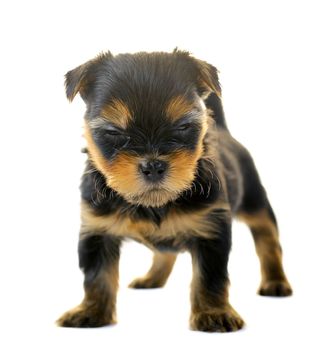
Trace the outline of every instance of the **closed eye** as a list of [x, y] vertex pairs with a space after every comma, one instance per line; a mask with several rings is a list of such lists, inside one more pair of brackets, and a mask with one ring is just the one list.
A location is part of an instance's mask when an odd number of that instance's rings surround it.
[[122, 147], [126, 147], [130, 141], [130, 136], [127, 135], [124, 130], [121, 130], [111, 125], [106, 125], [108, 126], [101, 128], [103, 136], [113, 143], [113, 145], [122, 148]]
[[113, 136], [119, 136], [123, 134], [117, 130], [105, 130], [106, 135]]
[[124, 134], [123, 131], [120, 130], [113, 126], [109, 125], [107, 126], [103, 128], [102, 128], [104, 132], [107, 136], [120, 136]]
[[192, 123], [185, 123], [183, 124], [179, 126], [178, 126], [177, 130], [180, 131], [184, 131], [189, 129], [192, 125]]

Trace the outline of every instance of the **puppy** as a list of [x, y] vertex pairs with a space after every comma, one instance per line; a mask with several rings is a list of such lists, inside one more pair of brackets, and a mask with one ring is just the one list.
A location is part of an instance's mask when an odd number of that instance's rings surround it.
[[121, 241], [128, 238], [141, 242], [154, 251], [153, 263], [146, 276], [132, 281], [130, 288], [158, 288], [165, 284], [175, 262], [178, 251], [189, 251], [192, 257], [193, 277], [191, 288], [191, 308], [190, 327], [194, 330], [213, 332], [229, 332], [241, 329], [245, 323], [230, 304], [228, 298], [229, 281], [227, 267], [231, 241], [231, 223], [233, 216], [242, 219], [251, 230], [260, 261], [262, 277], [259, 294], [270, 296], [289, 296], [292, 292], [282, 266], [282, 255], [275, 216], [248, 151], [231, 136], [225, 121], [221, 99], [221, 91], [216, 68], [206, 62], [196, 59], [187, 52], [176, 50], [171, 53], [143, 53], [113, 55], [109, 52], [100, 55], [66, 74], [66, 94], [71, 102], [78, 92], [86, 103], [85, 130], [88, 159], [81, 186], [81, 226], [79, 244], [79, 264], [85, 276], [84, 284], [85, 296], [80, 305], [64, 314], [57, 322], [62, 327], [97, 327], [115, 323]]

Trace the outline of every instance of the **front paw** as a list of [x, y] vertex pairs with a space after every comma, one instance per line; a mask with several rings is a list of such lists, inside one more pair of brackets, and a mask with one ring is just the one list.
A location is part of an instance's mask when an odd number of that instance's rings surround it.
[[244, 326], [244, 322], [240, 316], [235, 310], [232, 307], [224, 309], [218, 309], [201, 312], [194, 313], [191, 315], [190, 324], [192, 330], [195, 330], [207, 332], [231, 332], [236, 331], [240, 329]]
[[293, 292], [291, 287], [289, 283], [285, 280], [278, 280], [274, 281], [268, 281], [262, 282], [260, 287], [257, 293], [263, 296], [270, 296], [283, 297], [292, 295]]
[[92, 307], [88, 307], [82, 304], [75, 308], [67, 312], [60, 317], [56, 322], [58, 326], [63, 327], [86, 328], [90, 328], [99, 327], [107, 325], [116, 323], [115, 319], [111, 313], [107, 313], [99, 308]]

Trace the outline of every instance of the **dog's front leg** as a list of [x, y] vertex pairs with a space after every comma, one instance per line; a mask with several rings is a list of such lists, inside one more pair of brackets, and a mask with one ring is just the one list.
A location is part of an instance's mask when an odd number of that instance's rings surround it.
[[116, 297], [118, 286], [118, 270], [120, 251], [120, 240], [117, 238], [108, 234], [97, 234], [85, 233], [81, 235], [79, 243], [79, 263], [80, 267], [84, 273], [84, 282], [85, 296], [81, 304], [75, 308], [65, 313], [57, 322], [58, 326], [69, 327], [96, 327], [116, 323]]
[[192, 309], [191, 314], [190, 323], [191, 329], [196, 330], [210, 332], [228, 332], [235, 331], [242, 328], [244, 323], [238, 313], [233, 309], [228, 300], [228, 287], [229, 283], [227, 270], [228, 258], [231, 245], [231, 222], [221, 222], [218, 217], [216, 220], [219, 232], [210, 235], [210, 238], [196, 238], [192, 243], [190, 251], [191, 251], [193, 267], [193, 278], [191, 288], [191, 305]]

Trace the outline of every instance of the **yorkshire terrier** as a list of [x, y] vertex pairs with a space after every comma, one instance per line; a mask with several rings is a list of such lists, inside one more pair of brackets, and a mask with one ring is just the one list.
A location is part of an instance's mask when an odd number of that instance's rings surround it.
[[193, 330], [212, 332], [229, 332], [241, 329], [245, 322], [229, 303], [228, 292], [229, 282], [227, 266], [231, 243], [231, 218], [242, 219], [251, 229], [260, 263], [262, 278], [258, 293], [267, 296], [287, 296], [293, 293], [282, 266], [282, 253], [275, 216], [250, 154], [230, 133], [225, 121], [221, 98], [221, 89], [216, 68], [204, 61], [194, 58], [187, 52], [175, 49], [172, 53], [161, 52], [112, 55], [109, 51], [66, 73], [66, 95], [71, 102], [78, 92], [86, 104], [85, 129], [88, 159], [81, 185], [81, 224], [79, 244], [79, 265], [84, 274], [85, 297], [79, 306], [67, 312], [56, 323], [64, 327], [97, 327], [116, 323], [116, 297], [118, 286], [120, 249], [122, 240], [129, 238], [144, 244], [155, 252], [153, 264], [145, 276], [130, 283], [130, 288], [160, 288], [166, 283], [179, 252], [189, 251], [192, 257], [193, 271], [190, 326]]

